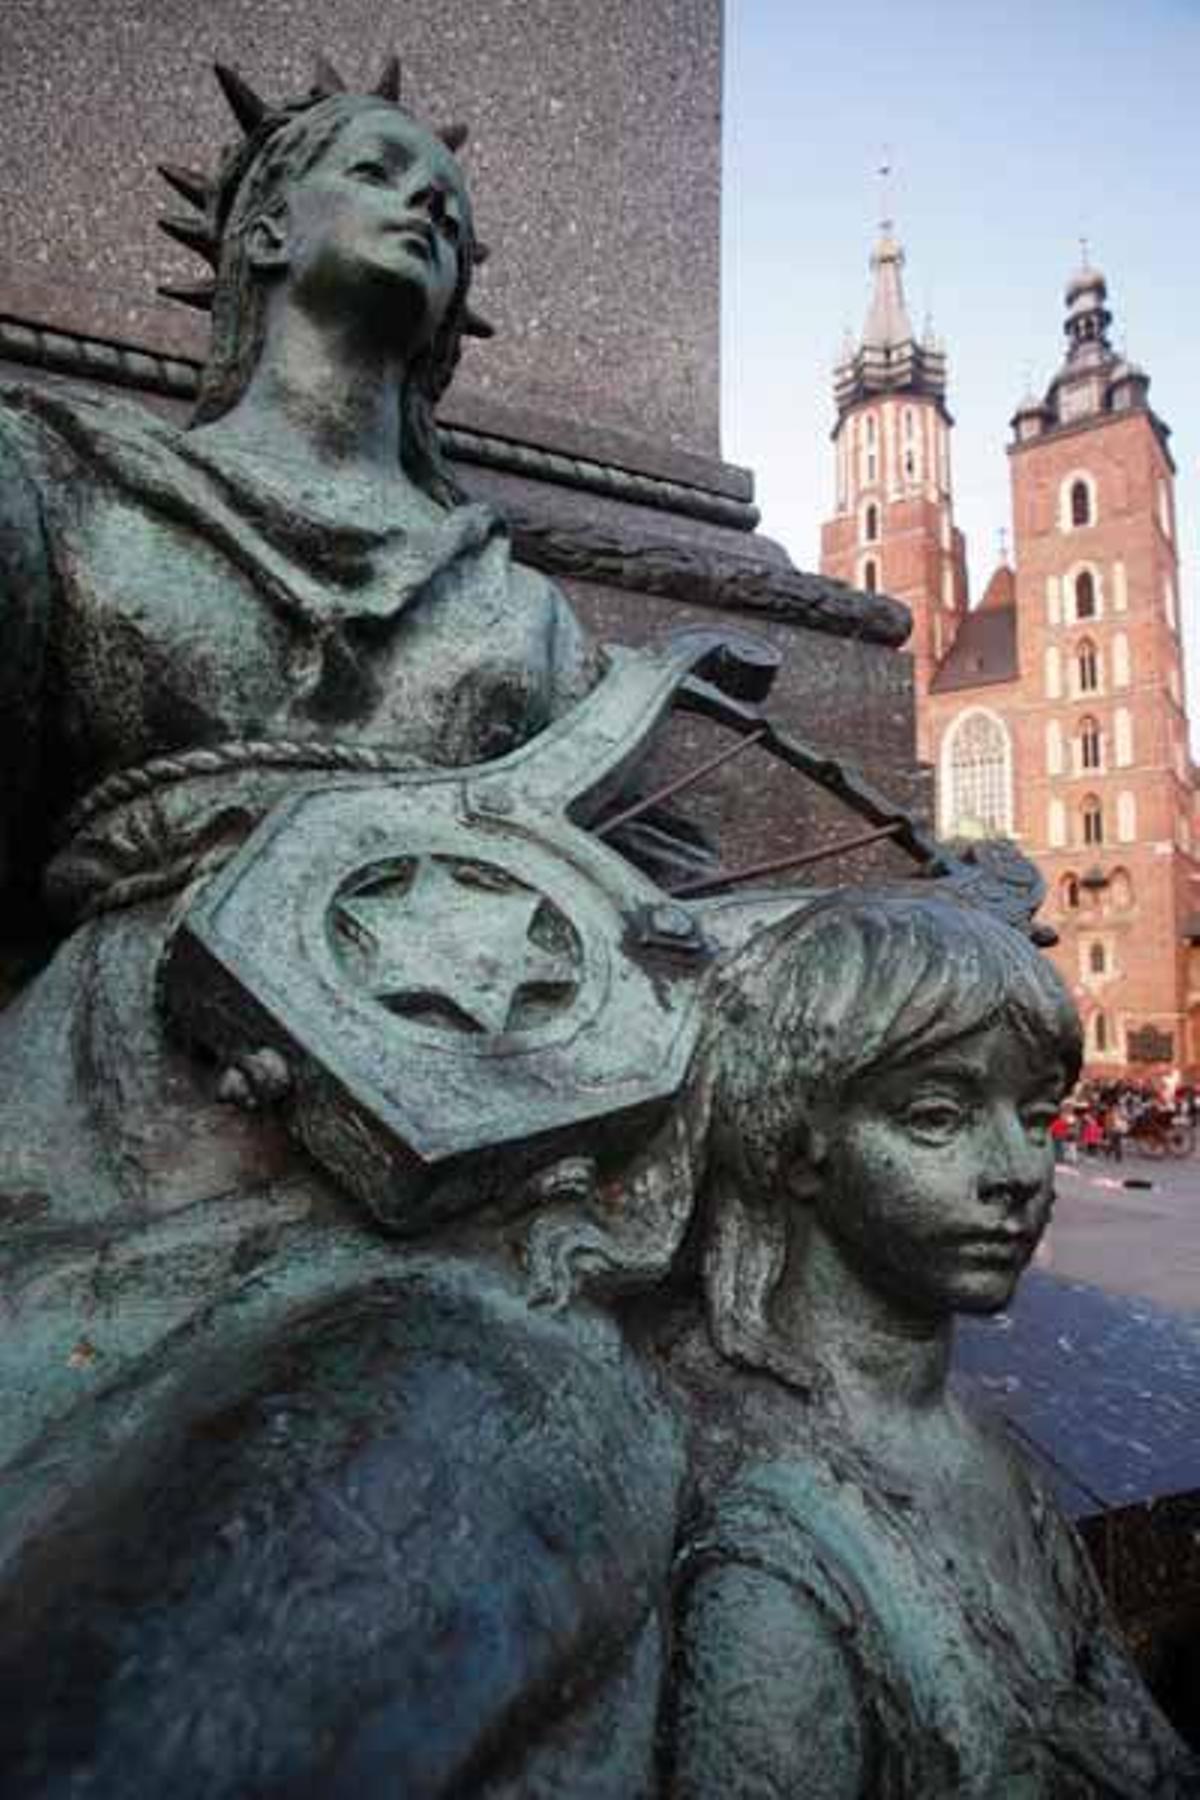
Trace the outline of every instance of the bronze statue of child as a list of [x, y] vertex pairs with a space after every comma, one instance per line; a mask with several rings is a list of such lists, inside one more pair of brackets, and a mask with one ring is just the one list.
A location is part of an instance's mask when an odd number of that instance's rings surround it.
[[722, 976], [713, 1034], [711, 1155], [702, 1212], [691, 1228], [701, 1261], [708, 1331], [682, 1335], [671, 1359], [693, 1391], [701, 1420], [701, 1501], [678, 1566], [665, 1791], [679, 1800], [785, 1797], [1146, 1796], [1200, 1793], [1200, 1771], [1158, 1711], [1124, 1649], [1082, 1547], [1033, 1472], [995, 1424], [977, 1418], [949, 1377], [956, 1315], [993, 1313], [1007, 1306], [1048, 1222], [1053, 1200], [1052, 1120], [1080, 1065], [1079, 1020], [1055, 969], [1021, 936], [989, 915], [940, 898], [901, 892], [833, 895], [753, 940]]

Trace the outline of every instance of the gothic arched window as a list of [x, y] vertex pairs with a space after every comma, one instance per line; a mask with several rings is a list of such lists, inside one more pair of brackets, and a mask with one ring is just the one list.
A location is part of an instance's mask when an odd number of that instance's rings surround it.
[[1096, 1052], [1102, 1054], [1107, 1051], [1109, 1042], [1108, 1024], [1106, 1015], [1102, 1013], [1097, 1013], [1094, 1020], [1093, 1033], [1093, 1039]]
[[1106, 972], [1107, 964], [1106, 948], [1102, 942], [1093, 942], [1089, 949], [1089, 969], [1092, 974], [1101, 975]]
[[1099, 683], [1098, 658], [1095, 644], [1089, 639], [1085, 639], [1078, 645], [1076, 654], [1077, 660], [1078, 686], [1080, 692], [1091, 692], [1097, 690]]
[[1080, 813], [1083, 843], [1087, 845], [1098, 845], [1104, 841], [1103, 811], [1100, 799], [1094, 795], [1088, 795], [1081, 803]]
[[944, 809], [949, 835], [996, 835], [1012, 832], [1012, 753], [1010, 736], [1002, 722], [995, 716], [979, 710], [962, 714], [952, 727], [943, 749], [943, 780], [947, 803]]
[[863, 586], [868, 593], [876, 593], [878, 586], [878, 574], [876, 562], [872, 559], [868, 559], [864, 565], [863, 572]]
[[[1075, 617], [1080, 620], [1093, 618], [1096, 614], [1096, 594], [1094, 578], [1091, 572], [1085, 569], [1078, 574], [1075, 581]], [[1083, 485], [1077, 483], [1077, 488]]]
[[1072, 486], [1070, 496], [1071, 522], [1074, 527], [1087, 526], [1091, 521], [1091, 506], [1088, 485], [1082, 480], [1076, 480]]
[[1079, 726], [1079, 739], [1080, 766], [1084, 769], [1100, 769], [1102, 761], [1102, 736], [1100, 724], [1097, 719], [1091, 716], [1085, 716]]
[[1080, 887], [1077, 875], [1068, 872], [1062, 879], [1060, 890], [1061, 903], [1065, 909], [1072, 910], [1078, 909], [1080, 904]]
[[879, 533], [878, 507], [872, 503], [867, 506], [865, 514], [865, 536], [868, 541], [873, 541], [877, 540]]

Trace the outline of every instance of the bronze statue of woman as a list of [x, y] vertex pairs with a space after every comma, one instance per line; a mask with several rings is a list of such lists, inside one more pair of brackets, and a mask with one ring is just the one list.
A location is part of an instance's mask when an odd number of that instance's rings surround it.
[[[54, 1342], [90, 1344], [109, 1373], [203, 1303], [246, 1218], [246, 1230], [337, 1200], [261, 1120], [248, 1124], [218, 1102], [212, 1078], [166, 1041], [155, 1002], [155, 966], [178, 896], [224, 861], [276, 802], [300, 785], [416, 766], [473, 764], [515, 748], [569, 708], [594, 680], [589, 655], [567, 604], [543, 577], [515, 563], [501, 519], [459, 494], [439, 453], [432, 412], [476, 320], [467, 301], [478, 250], [463, 172], [448, 143], [401, 110], [394, 68], [374, 94], [339, 92], [331, 76], [305, 102], [269, 109], [226, 73], [244, 136], [211, 182], [171, 170], [200, 210], [188, 237], [215, 262], [212, 351], [193, 428], [182, 432], [129, 403], [92, 400], [52, 386], [4, 389], [0, 402], [0, 948], [35, 939], [45, 965], [0, 1012], [0, 1255], [11, 1260], [0, 1353], [21, 1365], [60, 1304]], [[133, 1297], [103, 1326], [88, 1295], [98, 1240], [179, 1229], [219, 1194], [224, 1225], [151, 1333]], [[0, 1426], [0, 1464], [77, 1394], [57, 1377], [29, 1379], [27, 1401]], [[59, 1300], [37, 1299], [32, 1329], [21, 1294], [40, 1268], [48, 1233], [54, 1236]], [[281, 1203], [279, 1182], [298, 1181], [306, 1199]]]
[[[608, 1666], [641, 1720], [610, 1764], [613, 1800], [654, 1735], [652, 1596], [665, 1590], [679, 1468], [677, 1433], [607, 1320], [530, 1316], [514, 1279], [398, 1247], [273, 1122], [222, 1103], [218, 1071], [169, 1039], [157, 1003], [159, 959], [179, 907], [297, 787], [483, 762], [526, 742], [587, 692], [595, 672], [569, 608], [543, 577], [514, 563], [501, 520], [458, 494], [438, 451], [432, 410], [458, 359], [478, 245], [453, 130], [439, 137], [400, 109], [394, 71], [373, 95], [323, 88], [297, 105], [269, 109], [226, 74], [244, 138], [212, 182], [171, 170], [200, 216], [178, 230], [215, 262], [213, 347], [194, 428], [183, 432], [131, 406], [42, 386], [0, 395], [0, 940], [33, 940], [40, 965], [0, 1010], [0, 1776], [5, 1794], [215, 1795], [462, 1792], [568, 1710], [569, 1670]], [[599, 1743], [607, 1721], [597, 1700], [589, 1730]]]

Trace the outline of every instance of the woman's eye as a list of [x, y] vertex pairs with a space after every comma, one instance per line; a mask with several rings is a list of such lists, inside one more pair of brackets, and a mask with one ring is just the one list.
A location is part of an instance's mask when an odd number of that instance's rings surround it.
[[461, 236], [461, 229], [458, 219], [447, 213], [443, 213], [437, 222], [439, 228], [449, 241], [457, 243]]
[[366, 162], [353, 166], [350, 172], [360, 179], [376, 183], [386, 184], [390, 179], [389, 173], [386, 167], [380, 163], [374, 162]]

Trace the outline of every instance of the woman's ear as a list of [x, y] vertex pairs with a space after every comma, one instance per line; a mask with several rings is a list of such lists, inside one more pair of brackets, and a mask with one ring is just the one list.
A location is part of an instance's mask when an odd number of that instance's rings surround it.
[[284, 215], [280, 212], [259, 214], [250, 227], [247, 242], [247, 257], [250, 267], [257, 273], [265, 274], [282, 271], [288, 266], [289, 258], [288, 237]]

